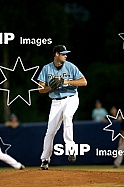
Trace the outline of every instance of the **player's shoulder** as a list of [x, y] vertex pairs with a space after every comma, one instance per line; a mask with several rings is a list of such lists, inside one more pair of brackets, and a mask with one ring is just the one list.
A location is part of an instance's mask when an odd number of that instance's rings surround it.
[[76, 68], [76, 65], [73, 63], [69, 61], [65, 61], [65, 65], [68, 67]]
[[51, 62], [43, 66], [45, 69], [50, 68], [53, 66], [53, 62]]
[[104, 108], [101, 109], [106, 112], [108, 111]]
[[94, 113], [98, 111], [98, 110], [99, 109], [95, 108], [91, 111]]
[[73, 66], [74, 64], [73, 63], [69, 61], [65, 61], [65, 64], [68, 65]]
[[53, 62], [51, 62], [45, 65], [43, 66], [46, 67], [51, 67], [53, 64]]

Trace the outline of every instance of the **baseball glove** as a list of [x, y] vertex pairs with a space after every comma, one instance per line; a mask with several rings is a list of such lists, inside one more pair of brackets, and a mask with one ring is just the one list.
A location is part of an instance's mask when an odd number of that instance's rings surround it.
[[60, 77], [54, 77], [54, 78], [50, 80], [49, 85], [52, 89], [52, 90], [56, 89], [60, 87], [64, 84], [64, 79]]

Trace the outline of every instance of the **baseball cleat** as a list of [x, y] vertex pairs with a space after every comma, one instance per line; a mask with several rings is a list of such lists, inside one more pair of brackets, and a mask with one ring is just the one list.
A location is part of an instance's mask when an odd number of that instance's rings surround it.
[[76, 160], [76, 155], [69, 155], [68, 157], [68, 161], [73, 162], [77, 161]]
[[113, 168], [119, 168], [119, 166], [114, 164]]
[[49, 163], [46, 159], [45, 161], [42, 161], [41, 168], [43, 170], [48, 170]]
[[19, 170], [24, 170], [25, 168], [25, 166], [21, 164], [21, 166]]

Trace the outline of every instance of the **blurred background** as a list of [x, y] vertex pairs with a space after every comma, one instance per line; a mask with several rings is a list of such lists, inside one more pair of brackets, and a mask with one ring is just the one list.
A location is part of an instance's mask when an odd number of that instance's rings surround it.
[[[108, 112], [113, 105], [124, 110], [124, 104], [123, 97], [124, 93], [123, 89], [124, 75], [123, 77], [124, 63], [124, 56], [123, 41], [118, 34], [124, 32], [124, 9], [121, 3], [117, 2], [103, 1], [97, 1], [61, 0], [57, 1], [57, 0], [50, 1], [43, 0], [41, 1], [37, 0], [33, 1], [11, 0], [0, 0], [0, 33], [11, 32], [15, 34], [15, 39], [7, 45], [0, 45], [0, 65], [13, 69], [13, 68], [18, 56], [21, 57], [23, 64], [26, 69], [36, 66], [40, 66], [40, 67], [34, 78], [37, 82], [37, 78], [43, 66], [53, 60], [53, 55], [52, 50], [55, 45], [62, 44], [66, 46], [71, 52], [68, 56], [67, 60], [75, 64], [82, 72], [85, 76], [88, 82], [87, 87], [79, 87], [80, 106], [74, 117], [75, 120], [91, 120], [91, 114], [95, 104], [96, 99], [100, 99], [104, 107]], [[31, 92], [31, 106], [28, 106], [25, 102], [20, 99], [18, 99], [9, 106], [7, 106], [7, 92], [0, 91], [0, 123], [4, 122], [13, 111], [22, 122], [38, 122], [47, 121], [51, 102], [47, 94], [41, 94], [37, 91]], [[12, 74], [6, 70], [5, 74], [8, 78], [7, 82], [0, 85], [0, 88], [10, 88], [10, 100], [17, 96], [17, 94], [21, 94], [28, 101], [28, 89], [37, 88], [37, 85], [30, 80], [34, 72], [24, 73], [19, 65], [18, 70]], [[20, 37], [27, 38], [38, 38], [44, 39], [52, 38], [52, 44], [45, 43], [38, 46], [35, 44], [20, 44]], [[4, 78], [0, 71], [0, 83]]]

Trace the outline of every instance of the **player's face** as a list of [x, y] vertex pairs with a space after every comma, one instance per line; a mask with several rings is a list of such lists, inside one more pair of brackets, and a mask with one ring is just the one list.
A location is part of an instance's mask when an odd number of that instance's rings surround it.
[[66, 61], [67, 55], [68, 54], [61, 54], [57, 52], [56, 51], [54, 62], [55, 66], [60, 66]]
[[59, 61], [63, 63], [64, 62], [66, 61], [67, 55], [68, 54], [59, 54]]
[[17, 122], [18, 121], [16, 117], [14, 117], [10, 120], [12, 120], [12, 122]]

